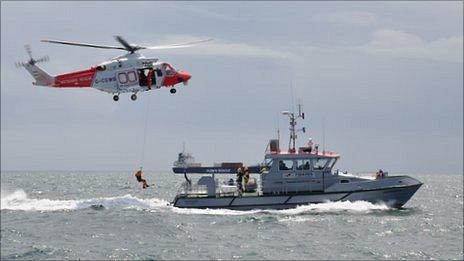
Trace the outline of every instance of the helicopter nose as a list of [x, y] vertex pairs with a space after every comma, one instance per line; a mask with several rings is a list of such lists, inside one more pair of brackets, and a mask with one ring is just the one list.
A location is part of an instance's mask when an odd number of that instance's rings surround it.
[[183, 82], [187, 82], [191, 77], [191, 75], [187, 72], [181, 71], [183, 72], [178, 72], [178, 76], [181, 80]]

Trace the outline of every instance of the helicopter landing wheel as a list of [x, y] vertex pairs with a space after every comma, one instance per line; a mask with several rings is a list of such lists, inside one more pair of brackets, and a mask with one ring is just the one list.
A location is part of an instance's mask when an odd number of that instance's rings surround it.
[[114, 95], [113, 98], [114, 101], [118, 101], [119, 99], [119, 95]]
[[131, 98], [132, 101], [135, 101], [137, 99], [137, 95], [136, 94], [132, 94], [130, 98]]
[[170, 89], [170, 93], [173, 94], [177, 93], [176, 92], [176, 90], [177, 89], [174, 88]]

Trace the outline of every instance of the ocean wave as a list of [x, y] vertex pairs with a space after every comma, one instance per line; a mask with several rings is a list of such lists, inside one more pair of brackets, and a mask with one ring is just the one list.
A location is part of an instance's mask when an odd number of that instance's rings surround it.
[[74, 210], [85, 209], [90, 208], [94, 209], [113, 208], [135, 208], [152, 209], [170, 205], [167, 201], [155, 198], [149, 199], [140, 199], [129, 194], [123, 196], [86, 199], [72, 200], [46, 199], [39, 199], [29, 198], [25, 190], [19, 189], [10, 194], [4, 195], [1, 196], [1, 210], [42, 211], [51, 211]]

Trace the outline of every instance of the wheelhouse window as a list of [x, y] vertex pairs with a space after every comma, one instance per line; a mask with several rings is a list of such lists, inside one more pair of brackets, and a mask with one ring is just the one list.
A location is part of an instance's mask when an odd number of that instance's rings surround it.
[[279, 163], [279, 170], [293, 170], [293, 160], [280, 160]]
[[267, 158], [267, 160], [266, 158], [264, 162], [265, 164], [269, 169], [271, 167], [273, 163], [273, 159], [271, 158]]
[[306, 159], [302, 160], [297, 160], [297, 170], [310, 170], [310, 165], [311, 167], [310, 161], [309, 159]]
[[337, 160], [336, 158], [332, 158], [332, 160], [331, 158], [327, 166], [328, 169], [332, 169], [335, 164]]
[[269, 171], [273, 166], [272, 167], [273, 161], [273, 159], [271, 158], [265, 158], [263, 164], [262, 164], [260, 169], [260, 173], [263, 173], [265, 171]]
[[329, 159], [327, 158], [315, 158], [317, 159], [313, 159], [313, 164], [314, 170], [323, 170], [327, 163]]

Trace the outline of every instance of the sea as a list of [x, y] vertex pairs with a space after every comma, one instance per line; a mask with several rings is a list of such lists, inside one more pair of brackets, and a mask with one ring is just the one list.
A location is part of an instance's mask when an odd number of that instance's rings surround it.
[[1, 172], [1, 259], [48, 259], [59, 260], [70, 259], [93, 260], [111, 259], [178, 260], [316, 260], [324, 259], [337, 260], [403, 259], [408, 260], [441, 259], [463, 260], [463, 175], [427, 174], [409, 175], [425, 183], [402, 209], [393, 209], [381, 204], [372, 204], [364, 201], [350, 202], [330, 202], [300, 206], [294, 209], [237, 211], [222, 209], [179, 209], [170, 205], [184, 177], [167, 172], [144, 172], [144, 176], [152, 186], [144, 190], [130, 171], [104, 172], [56, 171], [52, 172], [26, 171], [6, 172]]

